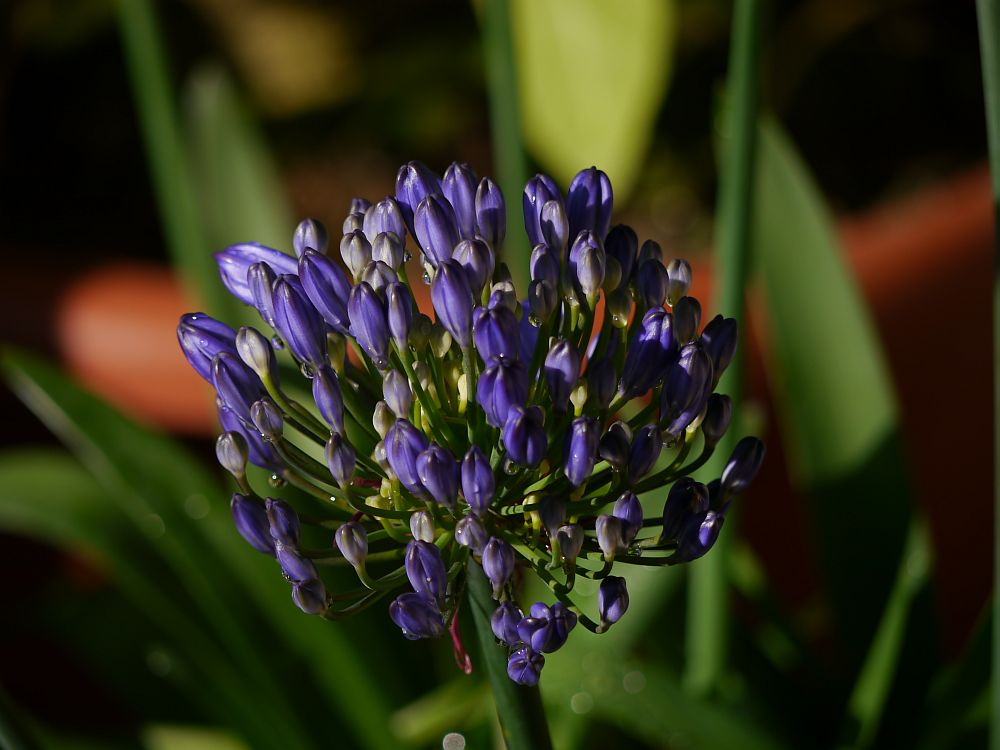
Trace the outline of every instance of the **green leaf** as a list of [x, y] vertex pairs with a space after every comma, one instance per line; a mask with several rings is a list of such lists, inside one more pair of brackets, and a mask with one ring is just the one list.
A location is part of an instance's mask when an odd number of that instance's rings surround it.
[[[292, 655], [302, 662], [298, 681], [311, 680], [300, 691], [318, 690], [328, 710], [338, 712], [345, 727], [370, 747], [394, 747], [384, 719], [389, 712], [367, 663], [337, 626], [299, 612], [291, 603], [288, 589], [271, 559], [253, 551], [233, 530], [224, 492], [204, 467], [172, 441], [145, 430], [63, 378], [54, 368], [27, 356], [7, 352], [1, 363], [14, 390], [56, 434], [66, 442], [135, 526], [147, 532], [146, 542], [166, 560], [235, 665], [247, 672], [247, 687], [253, 687], [261, 721], [293, 736], [301, 731], [290, 704], [293, 691], [281, 690], [264, 662], [286, 664]], [[259, 627], [248, 628], [246, 623], [267, 624], [275, 633]]]
[[142, 731], [143, 742], [146, 750], [247, 750], [248, 746], [234, 737], [218, 730], [201, 727], [170, 725], [150, 725]]
[[526, 142], [540, 163], [565, 185], [579, 169], [595, 164], [609, 174], [617, 197], [623, 201], [631, 191], [650, 142], [653, 128], [669, 78], [676, 28], [675, 4], [667, 0], [625, 0], [611, 3], [600, 0], [514, 0], [512, 7], [523, 128]]
[[[928, 678], [928, 670], [913, 668], [915, 658], [929, 664], [928, 654], [935, 642], [929, 596], [925, 597], [930, 551], [918, 519], [911, 524], [914, 503], [899, 438], [897, 403], [881, 347], [858, 288], [847, 271], [820, 194], [788, 140], [773, 121], [765, 120], [760, 126], [753, 237], [765, 292], [772, 389], [793, 474], [810, 504], [822, 566], [842, 641], [845, 672], [860, 675], [851, 693], [845, 741], [862, 745], [874, 741], [886, 705], [892, 701], [896, 715], [919, 710], [917, 683]], [[910, 674], [907, 685], [898, 685], [897, 674]], [[920, 642], [921, 649], [903, 646]]]
[[290, 246], [294, 226], [284, 189], [279, 179], [278, 172], [252, 117], [240, 97], [232, 80], [220, 66], [213, 64], [197, 68], [186, 86], [186, 113], [191, 146], [190, 151], [202, 212], [211, 247], [219, 249], [238, 242], [255, 241], [280, 249]]
[[863, 466], [896, 430], [898, 408], [882, 350], [860, 293], [845, 267], [833, 227], [818, 190], [787, 139], [772, 121], [763, 121], [760, 131], [754, 234], [760, 269], [767, 289], [768, 325], [774, 336], [776, 390], [787, 435], [786, 445], [800, 480], [806, 486], [838, 478]]
[[169, 72], [169, 67], [152, 0], [118, 0], [116, 5], [129, 77], [168, 248], [174, 263], [198, 303], [224, 319], [235, 318], [240, 307], [226, 292], [219, 282], [212, 251], [198, 207], [187, 147], [177, 114]]

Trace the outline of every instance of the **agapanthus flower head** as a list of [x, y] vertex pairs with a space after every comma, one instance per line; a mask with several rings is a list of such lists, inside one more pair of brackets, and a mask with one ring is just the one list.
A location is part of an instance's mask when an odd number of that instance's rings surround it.
[[[739, 440], [721, 476], [706, 485], [689, 478], [731, 430], [733, 404], [714, 390], [736, 352], [737, 321], [717, 315], [701, 328], [702, 306], [689, 294], [692, 267], [624, 224], [612, 227], [613, 194], [609, 178], [595, 166], [580, 171], [565, 191], [548, 175], [531, 178], [521, 198], [530, 253], [530, 286], [517, 290], [503, 256], [507, 208], [497, 184], [462, 162], [450, 165], [442, 177], [418, 161], [401, 167], [392, 194], [373, 203], [361, 197], [351, 201], [339, 240], [312, 218], [297, 225], [287, 253], [255, 243], [234, 244], [216, 255], [223, 284], [236, 298], [260, 314], [260, 326], [235, 329], [200, 312], [183, 316], [176, 331], [183, 355], [213, 388], [223, 433], [216, 445], [218, 461], [240, 484], [230, 504], [235, 530], [255, 549], [274, 558], [299, 610], [334, 620], [366, 606], [369, 598], [390, 594], [389, 616], [408, 639], [431, 638], [452, 631], [463, 594], [486, 579], [498, 604], [490, 622], [500, 647], [508, 650], [508, 676], [518, 684], [537, 685], [546, 657], [564, 644], [577, 624], [601, 634], [627, 612], [629, 596], [623, 566], [684, 564], [703, 556], [715, 545], [730, 506], [757, 474], [765, 451], [757, 438]], [[316, 558], [342, 555], [363, 585], [345, 592], [328, 590]], [[533, 571], [555, 594], [555, 600], [518, 606], [524, 571]], [[316, 499], [300, 517], [293, 498], [270, 497], [285, 480]], [[418, 309], [410, 278], [429, 283], [431, 308]], [[601, 581], [595, 601], [585, 601], [575, 583], [583, 578]], [[267, 469], [272, 484], [264, 491], [247, 462]], [[659, 493], [663, 512], [647, 518], [648, 494]], [[322, 551], [299, 546], [320, 532], [329, 536]]]

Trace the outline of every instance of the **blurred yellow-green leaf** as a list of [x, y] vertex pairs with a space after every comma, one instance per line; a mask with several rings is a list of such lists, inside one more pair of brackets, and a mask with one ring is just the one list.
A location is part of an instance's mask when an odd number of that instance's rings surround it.
[[523, 128], [528, 148], [543, 166], [565, 185], [578, 170], [595, 164], [608, 173], [619, 197], [627, 196], [635, 182], [652, 135], [652, 129], [669, 79], [676, 21], [674, 3], [667, 0], [624, 0], [612, 3], [599, 0], [514, 0], [512, 7]]

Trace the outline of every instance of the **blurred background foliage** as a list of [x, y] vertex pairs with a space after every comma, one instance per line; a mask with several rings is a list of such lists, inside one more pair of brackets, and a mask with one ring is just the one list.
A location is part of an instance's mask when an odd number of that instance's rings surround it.
[[[696, 296], [710, 297], [718, 180], [734, 133], [724, 117], [732, 4], [718, 0], [544, 0], [350, 3], [301, 0], [13, 0], [0, 6], [0, 235], [6, 379], [0, 474], [0, 591], [0, 744], [62, 748], [439, 747], [446, 732], [460, 732], [470, 747], [491, 747], [494, 721], [485, 682], [458, 674], [447, 643], [407, 643], [380, 612], [332, 625], [295, 611], [277, 574], [233, 533], [226, 506], [229, 488], [212, 464], [210, 398], [177, 354], [173, 328], [180, 312], [201, 307], [237, 323], [244, 313], [222, 293], [209, 253], [248, 238], [286, 248], [296, 218], [312, 215], [336, 229], [355, 194], [377, 199], [391, 190], [397, 165], [415, 157], [440, 170], [452, 160], [470, 161], [480, 173], [516, 173], [521, 165], [495, 164], [499, 123], [519, 120], [529, 168], [549, 171], [563, 183], [592, 163], [608, 171], [616, 189], [616, 218], [696, 264]], [[632, 612], [601, 640], [581, 632], [547, 665], [543, 687], [557, 747], [751, 748], [983, 747], [988, 716], [988, 622], [992, 465], [987, 320], [992, 224], [975, 13], [970, 4], [925, 0], [774, 0], [763, 7], [758, 48], [760, 119], [752, 190], [743, 430], [764, 435], [770, 454], [757, 486], [748, 494], [718, 564], [728, 613], [706, 656], [688, 606], [704, 581], [675, 570], [631, 574]], [[508, 15], [516, 101], [497, 113], [494, 22], [497, 8]], [[692, 687], [691, 663], [720, 658], [722, 672]]]

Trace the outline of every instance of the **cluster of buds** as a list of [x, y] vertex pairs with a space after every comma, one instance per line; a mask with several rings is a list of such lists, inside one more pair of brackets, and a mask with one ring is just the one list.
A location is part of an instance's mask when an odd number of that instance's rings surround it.
[[[499, 603], [491, 620], [496, 638], [509, 651], [508, 674], [516, 683], [537, 684], [545, 655], [561, 647], [576, 624], [603, 633], [625, 614], [629, 601], [625, 579], [611, 574], [614, 564], [669, 565], [694, 561], [713, 547], [733, 498], [745, 490], [763, 461], [763, 444], [752, 436], [739, 441], [720, 478], [706, 485], [688, 476], [706, 462], [730, 424], [731, 400], [713, 392], [735, 351], [736, 321], [717, 316], [702, 327], [700, 303], [687, 295], [692, 271], [685, 260], [665, 261], [659, 244], [611, 222], [612, 190], [607, 175], [593, 167], [577, 174], [565, 197], [552, 179], [539, 174], [528, 183], [523, 194], [524, 227], [533, 246], [527, 300], [519, 300], [506, 265], [498, 260], [505, 234], [507, 206], [490, 178], [479, 181], [469, 165], [453, 163], [442, 178], [415, 161], [400, 169], [394, 194], [375, 204], [356, 198], [344, 223], [338, 264], [323, 225], [311, 219], [300, 223], [293, 236], [294, 256], [257, 244], [237, 244], [216, 255], [223, 283], [237, 298], [259, 311], [266, 334], [249, 326], [236, 330], [202, 313], [184, 315], [177, 331], [182, 349], [193, 368], [215, 388], [223, 433], [216, 446], [219, 460], [241, 486], [231, 505], [237, 531], [255, 548], [276, 558], [301, 610], [336, 620], [394, 594], [388, 614], [408, 639], [435, 637], [454, 629], [469, 565], [480, 565]], [[246, 473], [247, 461], [271, 471], [272, 487], [290, 483], [318, 501], [308, 512], [254, 492]], [[340, 560], [354, 567], [360, 583], [354, 590], [328, 592], [315, 563]], [[532, 569], [552, 592], [552, 601], [518, 607], [519, 569]], [[413, 249], [433, 307], [433, 319], [418, 309], [406, 269]], [[311, 550], [299, 546], [299, 522], [335, 531], [329, 549]], [[573, 585], [580, 576], [600, 581], [595, 619], [587, 616]], [[670, 486], [654, 513], [646, 513], [639, 497]]]

